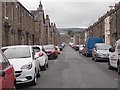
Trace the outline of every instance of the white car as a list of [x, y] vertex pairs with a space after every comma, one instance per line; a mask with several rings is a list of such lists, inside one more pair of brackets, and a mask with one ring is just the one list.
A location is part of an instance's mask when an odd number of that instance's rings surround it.
[[41, 70], [43, 71], [47, 69], [48, 67], [48, 57], [46, 53], [45, 52], [45, 51], [43, 47], [38, 45], [35, 45], [34, 44], [33, 49], [35, 52], [35, 58], [39, 61]]
[[85, 45], [83, 44], [82, 43], [79, 47], [79, 53], [81, 53], [84, 48]]
[[3, 52], [6, 56], [10, 62], [13, 66], [15, 70], [16, 82], [16, 84], [26, 83], [28, 82], [32, 82], [33, 85], [36, 85], [37, 83], [37, 77], [40, 77], [40, 68], [39, 61], [37, 60], [35, 60], [34, 53], [35, 55], [34, 49], [33, 51], [32, 46], [24, 45], [18, 45], [16, 46], [11, 46], [3, 47], [2, 50]]
[[108, 68], [110, 69], [114, 68], [113, 67], [118, 69], [118, 74], [120, 74], [120, 39], [119, 39], [112, 48], [109, 49], [110, 53], [111, 52], [109, 57]]

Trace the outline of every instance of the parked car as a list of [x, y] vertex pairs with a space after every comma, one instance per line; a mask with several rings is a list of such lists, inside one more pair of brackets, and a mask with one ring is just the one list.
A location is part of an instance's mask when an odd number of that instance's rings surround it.
[[110, 69], [117, 68], [118, 70], [118, 74], [120, 74], [120, 39], [119, 39], [112, 48], [109, 49], [110, 53], [109, 57], [108, 68]]
[[92, 57], [92, 50], [94, 47], [96, 43], [103, 43], [103, 39], [101, 38], [100, 38], [91, 37], [87, 39], [85, 43], [85, 55], [87, 56], [91, 55]]
[[82, 53], [82, 49], [83, 50], [85, 45], [83, 44], [82, 43], [79, 47], [79, 53]]
[[43, 46], [45, 50], [45, 51], [47, 54], [49, 59], [52, 59], [50, 58], [55, 59], [59, 56], [58, 55], [57, 50], [54, 45], [45, 45]]
[[36, 60], [39, 60], [40, 66], [41, 71], [43, 71], [47, 69], [48, 67], [48, 57], [46, 53], [44, 52], [44, 48], [42, 46], [38, 45], [34, 45], [33, 47], [34, 53], [35, 51], [35, 56]]
[[65, 42], [64, 41], [61, 45], [62, 45], [64, 49], [65, 46]]
[[60, 54], [60, 50], [61, 51], [59, 47], [57, 46], [56, 45], [57, 53]]
[[86, 56], [85, 55], [85, 46], [82, 50], [81, 54], [82, 52], [82, 55]]
[[71, 48], [74, 43], [69, 42], [69, 45]]
[[80, 51], [79, 50], [80, 45], [75, 45], [74, 48], [76, 51]]
[[8, 90], [14, 90], [16, 87], [16, 78], [15, 78], [13, 65], [10, 64], [10, 63], [4, 54], [0, 51], [0, 90], [5, 90], [3, 89]]
[[92, 51], [92, 59], [96, 61], [97, 62], [99, 60], [103, 60], [108, 61], [109, 59], [109, 48], [111, 48], [111, 45], [110, 44], [100, 43], [96, 43], [95, 46]]
[[59, 47], [60, 51], [62, 51], [64, 47], [61, 45], [57, 46]]
[[15, 68], [16, 83], [17, 84], [25, 83], [30, 82], [32, 82], [33, 85], [36, 85], [37, 83], [37, 77], [40, 77], [40, 74], [39, 61], [34, 59], [36, 58], [34, 57], [35, 53], [33, 49], [32, 50], [32, 46], [24, 45], [17, 45], [15, 46], [11, 46], [3, 47], [2, 50], [10, 62], [12, 65], [13, 63], [14, 70]]

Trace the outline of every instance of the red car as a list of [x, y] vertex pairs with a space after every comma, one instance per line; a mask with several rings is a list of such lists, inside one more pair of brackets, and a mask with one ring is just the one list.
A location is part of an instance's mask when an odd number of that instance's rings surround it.
[[3, 89], [7, 90], [5, 89], [10, 90], [14, 90], [16, 85], [15, 79], [14, 70], [13, 66], [10, 64], [8, 60], [2, 52], [0, 50], [0, 90], [5, 90]]
[[50, 58], [55, 59], [58, 57], [57, 48], [53, 45], [45, 45], [43, 46], [45, 50], [45, 51], [48, 56], [49, 59], [52, 59]]

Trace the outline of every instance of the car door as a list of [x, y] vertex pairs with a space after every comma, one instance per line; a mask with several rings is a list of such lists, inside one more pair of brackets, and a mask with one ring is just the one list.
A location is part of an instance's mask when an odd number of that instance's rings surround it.
[[35, 64], [35, 66], [38, 73], [39, 67], [39, 63], [40, 65], [39, 59], [36, 59], [35, 56], [35, 52], [32, 46], [31, 48], [32, 58]]
[[0, 52], [0, 56], [2, 60], [2, 69], [5, 73], [5, 75], [2, 79], [2, 88], [8, 88], [9, 89], [14, 87], [14, 79], [15, 81], [14, 72], [14, 68], [13, 67], [9, 62], [5, 56], [1, 53]]

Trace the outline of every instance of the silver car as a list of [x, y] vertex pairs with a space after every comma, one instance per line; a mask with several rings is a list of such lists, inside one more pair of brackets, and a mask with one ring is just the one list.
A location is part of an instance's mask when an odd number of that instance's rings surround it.
[[100, 43], [96, 43], [95, 46], [92, 51], [92, 60], [95, 60], [97, 62], [99, 60], [103, 60], [108, 61], [109, 59], [109, 55], [110, 51], [109, 53], [109, 48], [111, 48], [111, 45], [110, 44]]

